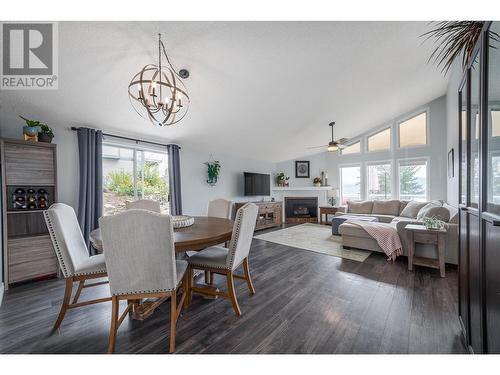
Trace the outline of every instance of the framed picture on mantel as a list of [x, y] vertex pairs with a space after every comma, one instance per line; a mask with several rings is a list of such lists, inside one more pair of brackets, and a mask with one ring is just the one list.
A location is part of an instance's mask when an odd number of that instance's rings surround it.
[[308, 161], [295, 161], [295, 177], [298, 178], [310, 178], [310, 162]]

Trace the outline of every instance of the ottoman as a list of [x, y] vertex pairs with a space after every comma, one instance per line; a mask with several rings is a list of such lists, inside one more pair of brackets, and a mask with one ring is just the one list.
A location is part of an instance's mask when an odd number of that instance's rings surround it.
[[356, 220], [361, 221], [378, 222], [378, 218], [371, 216], [364, 216], [350, 215], [346, 214], [348, 215], [342, 215], [333, 217], [332, 220], [332, 234], [335, 235], [339, 235], [339, 226], [343, 223], [347, 221], [352, 221]]

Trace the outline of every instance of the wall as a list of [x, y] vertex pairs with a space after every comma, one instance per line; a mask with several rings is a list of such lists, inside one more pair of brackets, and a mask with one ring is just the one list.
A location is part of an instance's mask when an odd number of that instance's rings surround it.
[[[447, 118], [446, 114], [447, 104], [446, 96], [442, 96], [430, 102], [381, 125], [366, 133], [350, 139], [351, 142], [361, 139], [361, 149], [366, 150], [366, 136], [379, 128], [382, 129], [388, 126], [392, 126], [392, 149], [388, 151], [343, 155], [325, 152], [300, 159], [311, 161], [311, 179], [296, 179], [291, 177], [290, 186], [312, 186], [312, 178], [318, 176], [321, 171], [327, 172], [329, 185], [339, 188], [339, 166], [344, 165], [362, 163], [362, 176], [366, 176], [365, 162], [391, 160], [394, 164], [398, 159], [411, 158], [420, 158], [425, 157], [429, 159], [429, 199], [447, 199], [447, 153], [449, 146], [445, 149], [442, 145], [447, 145]], [[422, 111], [428, 110], [428, 146], [403, 149], [397, 149], [397, 128], [396, 123]], [[277, 171], [284, 171], [289, 176], [294, 176], [294, 161], [298, 159], [277, 163]], [[362, 196], [366, 189], [366, 178], [362, 178], [361, 186]]]
[[218, 182], [215, 186], [211, 186], [206, 183], [207, 175], [207, 166], [203, 164], [210, 158], [210, 152], [202, 151], [184, 146], [181, 149], [181, 181], [183, 208], [183, 213], [190, 215], [206, 215], [208, 201], [217, 198], [225, 198], [234, 201], [257, 201], [264, 198], [269, 200], [269, 197], [244, 197], [244, 185], [243, 172], [250, 172], [271, 174], [272, 180], [276, 165], [272, 163], [243, 158], [213, 151], [214, 159], [219, 161], [221, 164], [220, 176]]

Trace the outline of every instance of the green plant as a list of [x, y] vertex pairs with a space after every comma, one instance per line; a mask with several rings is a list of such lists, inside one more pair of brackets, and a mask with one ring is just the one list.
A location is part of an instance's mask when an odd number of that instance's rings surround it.
[[[476, 43], [479, 38], [485, 21], [444, 21], [435, 23], [435, 26], [429, 31], [421, 35], [421, 37], [426, 37], [425, 41], [434, 37], [436, 46], [429, 58], [429, 63], [431, 61], [439, 66], [443, 66], [442, 71], [446, 74], [456, 58], [462, 53], [462, 68], [466, 66], [472, 55]], [[498, 38], [498, 35], [492, 33], [494, 38]]]
[[422, 220], [427, 229], [444, 229], [445, 225], [445, 223], [441, 220], [440, 220], [435, 217], [426, 217], [422, 219]]
[[217, 182], [219, 175], [221, 167], [219, 161], [212, 161], [214, 162], [209, 162], [203, 163], [208, 166], [207, 167], [207, 171], [208, 177], [207, 183], [211, 184], [215, 184]]
[[27, 126], [32, 127], [39, 127], [41, 130], [41, 132], [45, 133], [52, 136], [54, 135], [52, 129], [46, 124], [36, 120], [30, 120], [24, 117], [19, 115], [20, 118], [24, 120]]
[[278, 172], [276, 176], [276, 181], [278, 185], [282, 185], [283, 184], [289, 180], [289, 177], [286, 177], [285, 173], [283, 172]]

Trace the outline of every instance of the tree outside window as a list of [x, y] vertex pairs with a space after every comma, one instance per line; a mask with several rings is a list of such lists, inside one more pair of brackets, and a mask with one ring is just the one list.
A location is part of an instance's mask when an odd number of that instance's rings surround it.
[[391, 163], [383, 163], [385, 164], [368, 165], [367, 169], [368, 183], [368, 199], [373, 200], [386, 200], [392, 198], [392, 178]]
[[413, 161], [411, 162], [401, 162], [399, 168], [399, 185], [400, 199], [403, 200], [427, 201], [427, 161]]

